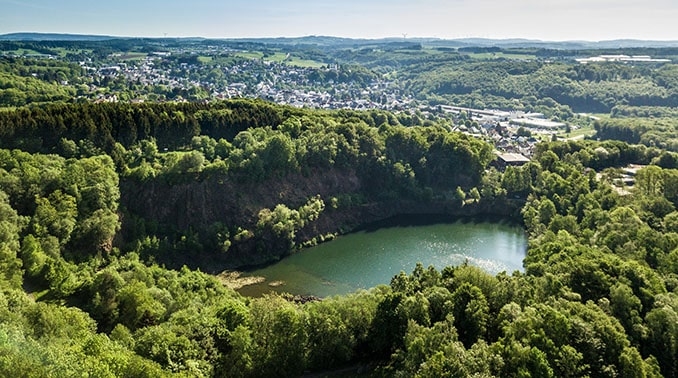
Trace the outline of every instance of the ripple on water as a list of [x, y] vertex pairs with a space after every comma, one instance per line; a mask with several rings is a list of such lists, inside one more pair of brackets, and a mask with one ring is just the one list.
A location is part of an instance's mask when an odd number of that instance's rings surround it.
[[[388, 284], [393, 276], [402, 271], [410, 273], [418, 261], [425, 266], [434, 265], [438, 270], [448, 266], [458, 266], [466, 262], [494, 274], [504, 271], [522, 270], [522, 261], [525, 255], [527, 242], [521, 227], [490, 223], [466, 223], [458, 222], [441, 224], [386, 228], [345, 235], [328, 242], [297, 253], [272, 265], [243, 275], [265, 277], [266, 281], [247, 286], [238, 291], [246, 295], [260, 295], [271, 290], [288, 292], [294, 294], [324, 296], [347, 293], [360, 289], [365, 289], [381, 284]], [[286, 284], [280, 287], [270, 287], [268, 282], [282, 281]]]

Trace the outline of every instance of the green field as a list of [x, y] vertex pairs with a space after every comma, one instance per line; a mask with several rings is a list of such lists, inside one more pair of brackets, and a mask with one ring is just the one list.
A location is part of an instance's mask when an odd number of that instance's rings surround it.
[[94, 49], [84, 49], [80, 48], [76, 49], [68, 49], [61, 47], [56, 47], [51, 49], [56, 54], [61, 57], [65, 57], [68, 54], [84, 54], [88, 55], [93, 53]]
[[263, 53], [254, 51], [248, 51], [246, 52], [239, 52], [234, 54], [235, 56], [247, 59], [261, 59], [264, 55]]
[[40, 54], [40, 53], [34, 50], [21, 48], [22, 49], [10, 50], [3, 50], [2, 53], [8, 55], [15, 55], [22, 56], [27, 55]]
[[304, 60], [286, 53], [279, 52], [265, 59], [268, 61], [283, 63], [292, 66], [306, 68], [317, 68], [321, 67], [325, 65], [324, 63], [311, 60]]
[[485, 60], [505, 59], [512, 60], [535, 60], [537, 56], [530, 54], [519, 54], [499, 52], [493, 53], [495, 52], [490, 52], [486, 53], [471, 53], [465, 54], [474, 59]]
[[294, 57], [291, 58], [286, 60], [285, 63], [292, 66], [307, 68], [319, 68], [326, 65], [325, 63], [320, 62], [312, 60], [305, 60]]
[[129, 61], [136, 60], [141, 60], [145, 59], [148, 55], [149, 54], [137, 52], [129, 52], [120, 56], [120, 59], [123, 60]]
[[573, 129], [570, 133], [563, 132], [556, 135], [560, 138], [577, 139], [583, 138], [594, 135], [596, 132], [592, 126], [586, 126], [582, 127], [578, 127], [577, 129]]
[[288, 55], [288, 54], [281, 52], [277, 52], [272, 55], [270, 55], [263, 58], [267, 61], [282, 63], [287, 59]]
[[251, 51], [246, 52], [239, 52], [235, 54], [235, 56], [249, 59], [263, 59], [268, 62], [273, 62], [285, 64], [290, 66], [306, 68], [318, 68], [325, 65], [325, 63], [312, 60], [307, 60], [299, 58], [283, 52], [277, 52], [272, 55], [265, 56], [263, 52]]

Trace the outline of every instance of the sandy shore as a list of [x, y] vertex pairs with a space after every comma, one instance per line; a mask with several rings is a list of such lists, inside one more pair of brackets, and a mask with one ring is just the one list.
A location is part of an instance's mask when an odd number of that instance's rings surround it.
[[235, 271], [224, 271], [216, 276], [224, 285], [232, 289], [236, 290], [248, 285], [256, 284], [261, 283], [265, 281], [264, 277], [255, 276], [251, 276], [243, 277], [241, 272]]

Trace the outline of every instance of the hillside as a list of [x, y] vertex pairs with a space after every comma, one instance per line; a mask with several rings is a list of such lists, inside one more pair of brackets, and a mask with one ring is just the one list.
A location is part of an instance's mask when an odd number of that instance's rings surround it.
[[[678, 161], [675, 116], [678, 77], [672, 63], [582, 65], [548, 50], [434, 49], [389, 41], [389, 49], [288, 50], [276, 45], [214, 45], [196, 41], [173, 42], [116, 40], [109, 42], [0, 42], [13, 53], [0, 61], [3, 107], [0, 111], [0, 376], [193, 377], [323, 376], [333, 374], [378, 376], [625, 377], [678, 377]], [[320, 298], [272, 294], [257, 298], [244, 297], [228, 288], [222, 269], [270, 263], [360, 225], [399, 214], [434, 214], [506, 216], [523, 225], [530, 242], [521, 271], [490, 274], [468, 264], [437, 269], [419, 264], [394, 276], [389, 284], [338, 297]], [[590, 139], [521, 128], [513, 131], [507, 120], [485, 120], [473, 112], [496, 105], [512, 111], [535, 112], [599, 133]], [[214, 92], [252, 88], [284, 101], [314, 92], [323, 103], [278, 104], [258, 98], [218, 100]], [[518, 166], [496, 166], [494, 148], [525, 149], [531, 158]], [[190, 80], [145, 85], [141, 77], [128, 81], [126, 72], [151, 80], [159, 69]], [[63, 57], [56, 60], [25, 57], [41, 51]], [[204, 55], [176, 53], [188, 44]], [[448, 113], [449, 104], [476, 107]], [[218, 86], [236, 77], [241, 86]], [[582, 108], [604, 113], [577, 115]], [[276, 78], [281, 86], [265, 86]]]
[[100, 35], [68, 34], [58, 33], [46, 33], [24, 32], [19, 32], [0, 35], [0, 40], [17, 41], [102, 41], [121, 37], [104, 36]]
[[[409, 42], [431, 46], [460, 47], [488, 47], [517, 48], [540, 48], [570, 50], [587, 50], [633, 48], [657, 48], [678, 47], [678, 41], [639, 40], [625, 39], [598, 41], [552, 41], [521, 39], [504, 39], [470, 38], [447, 39], [419, 37], [405, 38]], [[310, 45], [336, 47], [357, 47], [363, 45], [378, 45], [396, 42], [403, 42], [404, 38], [400, 37], [373, 39], [359, 39], [328, 36], [305, 36], [301, 37], [249, 38], [230, 38], [226, 37], [213, 39], [215, 41], [245, 42], [278, 45]], [[161, 40], [166, 38], [154, 38], [141, 36], [135, 37], [53, 33], [19, 32], [0, 35], [0, 40], [17, 41], [104, 41], [114, 39], [144, 38]], [[172, 40], [207, 40], [209, 39], [197, 36], [192, 37], [168, 38]]]

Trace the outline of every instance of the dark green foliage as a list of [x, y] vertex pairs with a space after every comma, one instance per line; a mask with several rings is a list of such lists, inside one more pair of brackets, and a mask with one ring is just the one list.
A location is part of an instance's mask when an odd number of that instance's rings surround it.
[[[650, 147], [656, 147], [669, 150], [674, 152], [678, 150], [678, 140], [676, 137], [676, 129], [675, 118], [666, 117], [662, 118], [613, 118], [597, 121], [593, 124], [597, 132], [596, 137], [605, 140], [618, 140], [635, 144], [641, 144]], [[662, 162], [662, 166], [671, 165], [670, 157], [665, 153]], [[674, 168], [671, 166], [667, 166], [667, 168]]]
[[240, 132], [250, 127], [277, 126], [281, 121], [278, 109], [262, 102], [239, 100], [210, 105], [193, 103], [189, 104], [114, 104], [110, 103], [94, 104], [51, 104], [41, 107], [29, 107], [0, 113], [0, 134], [3, 148], [18, 147], [34, 152], [47, 152], [60, 151], [66, 153], [62, 140], [88, 140], [96, 147], [110, 153], [117, 141], [127, 148], [138, 141], [154, 138], [160, 147], [173, 149], [189, 145], [194, 137], [201, 134], [210, 136], [216, 140], [223, 138], [231, 140]]
[[370, 333], [370, 337], [372, 353], [378, 358], [384, 358], [390, 355], [394, 351], [402, 346], [404, 336], [407, 329], [407, 319], [406, 314], [404, 314], [400, 305], [403, 300], [403, 295], [399, 293], [394, 293], [388, 295], [382, 299], [377, 308]]
[[458, 331], [460, 340], [466, 348], [469, 348], [485, 335], [487, 325], [489, 308], [486, 300], [480, 289], [468, 283], [464, 283], [452, 293], [452, 302], [453, 300], [452, 314], [454, 317], [454, 324]]
[[[93, 105], [53, 105], [2, 112], [2, 143], [29, 151], [0, 149], [0, 375], [35, 376], [294, 376], [361, 363], [375, 363], [377, 372], [390, 376], [674, 376], [678, 375], [676, 275], [678, 271], [678, 181], [673, 156], [654, 147], [633, 146], [622, 142], [565, 141], [539, 144], [532, 163], [502, 172], [486, 169], [493, 156], [490, 145], [439, 125], [406, 127], [398, 123], [408, 118], [380, 112], [320, 112], [280, 107], [256, 101], [242, 100], [213, 104]], [[418, 264], [411, 273], [395, 275], [389, 287], [383, 286], [350, 295], [299, 304], [285, 296], [241, 297], [212, 276], [185, 267], [171, 271], [152, 262], [166, 259], [180, 266], [201, 258], [220, 267], [214, 260], [252, 262], [264, 255], [275, 260], [316, 236], [331, 215], [377, 204], [441, 204], [457, 208], [507, 205], [512, 198], [521, 204], [523, 220], [530, 239], [524, 273], [490, 275], [468, 264], [439, 270]], [[576, 75], [601, 86], [615, 75], [603, 67], [573, 69], [532, 63], [514, 67], [498, 62], [482, 72], [494, 81], [493, 70], [515, 76], [539, 71], [561, 81], [545, 89], [555, 93]], [[654, 164], [637, 171], [635, 187], [627, 192], [612, 189], [616, 168], [629, 164]], [[441, 91], [469, 91], [479, 78], [450, 75]], [[173, 218], [185, 210], [184, 224], [163, 223], [158, 217], [169, 207]], [[187, 188], [187, 197], [165, 197], [165, 188]], [[157, 193], [151, 210], [140, 211], [150, 193]], [[220, 197], [200, 197], [211, 190], [229, 192]], [[617, 74], [638, 78], [630, 67]]]

